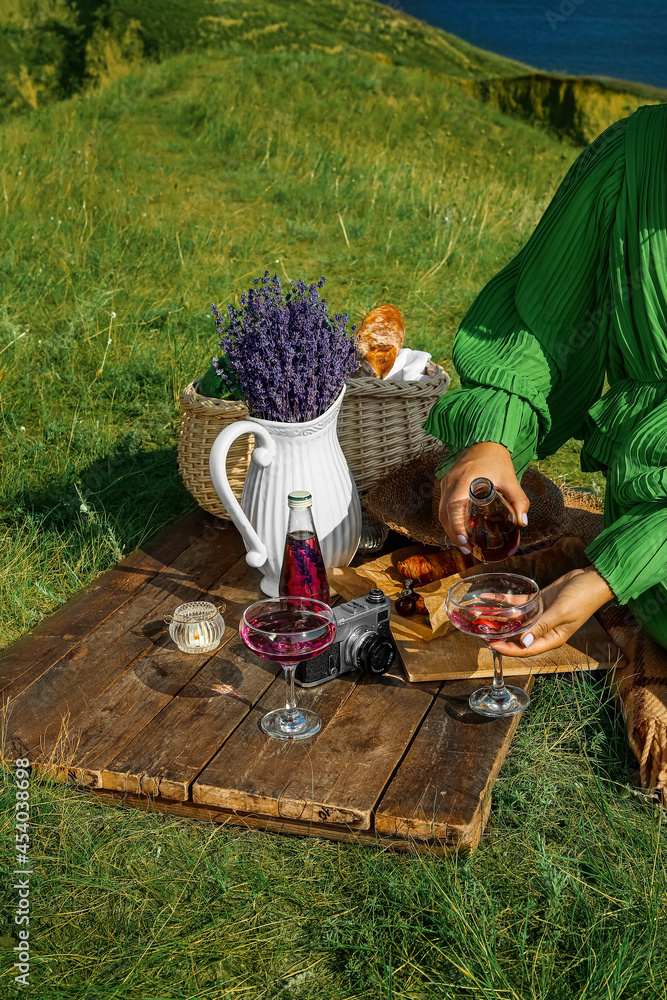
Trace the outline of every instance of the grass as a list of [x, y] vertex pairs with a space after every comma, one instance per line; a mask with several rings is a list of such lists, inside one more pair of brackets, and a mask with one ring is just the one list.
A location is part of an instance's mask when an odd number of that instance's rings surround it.
[[[1, 531], [12, 562], [1, 581], [0, 641], [6, 644], [73, 593], [90, 577], [187, 508], [191, 500], [178, 483], [173, 459], [179, 389], [204, 369], [217, 347], [209, 304], [234, 302], [253, 277], [269, 266], [284, 277], [326, 278], [329, 303], [359, 322], [368, 308], [385, 298], [397, 302], [405, 313], [410, 346], [428, 349], [448, 367], [454, 328], [478, 289], [523, 244], [576, 151], [527, 126], [504, 118], [425, 71], [389, 66], [351, 55], [251, 53], [244, 57], [182, 55], [122, 80], [100, 93], [86, 94], [11, 121], [2, 130], [0, 277], [4, 293], [0, 316]], [[571, 462], [571, 481], [586, 482]], [[313, 113], [326, 100], [326, 115]]]
[[[410, 347], [427, 349], [450, 370], [453, 332], [476, 292], [525, 242], [577, 150], [464, 96], [449, 79], [413, 64], [434, 34], [413, 28], [400, 65], [370, 56], [393, 40], [353, 45], [361, 10], [373, 39], [382, 39], [388, 14], [372, 4], [347, 8], [352, 22], [342, 24], [342, 0], [327, 7], [259, 4], [257, 14], [286, 19], [296, 40], [300, 9], [308, 14], [304, 46], [264, 46], [240, 30], [212, 52], [183, 53], [129, 75], [99, 92], [84, 92], [5, 123], [0, 131], [0, 527], [4, 557], [0, 585], [0, 645], [14, 641], [109, 565], [193, 504], [179, 481], [175, 460], [179, 389], [205, 368], [216, 347], [209, 303], [231, 303], [266, 266], [285, 277], [327, 278], [326, 299], [357, 322], [379, 300], [393, 300], [405, 313]], [[474, 857], [400, 856], [344, 845], [257, 834], [102, 807], [89, 794], [35, 778], [31, 794], [38, 813], [32, 836], [35, 959], [26, 996], [124, 998], [476, 998], [623, 1000], [666, 996], [664, 815], [632, 788], [633, 762], [603, 684], [594, 678], [544, 677], [495, 788], [492, 821]], [[579, 443], [571, 442], [541, 468], [560, 480], [602, 491], [602, 482], [577, 470]], [[12, 830], [3, 826], [4, 959], [13, 948]], [[7, 818], [14, 803], [5, 767], [2, 804]], [[0, 972], [3, 995], [14, 995], [9, 961]], [[439, 66], [448, 70], [443, 40]]]

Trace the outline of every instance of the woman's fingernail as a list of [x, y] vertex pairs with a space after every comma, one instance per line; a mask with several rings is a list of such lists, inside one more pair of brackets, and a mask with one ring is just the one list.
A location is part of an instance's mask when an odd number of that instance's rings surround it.
[[521, 641], [524, 647], [528, 647], [534, 642], [534, 637], [532, 633], [527, 633], [521, 637]]
[[471, 549], [466, 546], [460, 546], [460, 550], [463, 554], [467, 555], [471, 553]]
[[460, 533], [457, 537], [458, 541], [463, 545], [467, 545], [468, 541], [467, 537], [461, 534]]
[[520, 517], [521, 522], [523, 526], [527, 526], [528, 522], [527, 514], [526, 513], [522, 513]]

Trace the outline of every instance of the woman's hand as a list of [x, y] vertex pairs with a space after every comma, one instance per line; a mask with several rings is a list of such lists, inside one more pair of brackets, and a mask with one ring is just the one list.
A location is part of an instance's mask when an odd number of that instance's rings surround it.
[[526, 526], [529, 502], [517, 479], [510, 454], [507, 448], [500, 444], [487, 442], [473, 445], [464, 450], [441, 482], [441, 496], [439, 510], [439, 519], [450, 539], [467, 555], [470, 551], [467, 536], [465, 518], [470, 483], [477, 477], [485, 477], [491, 480], [514, 510], [515, 524]]
[[602, 576], [592, 566], [584, 569], [576, 569], [566, 574], [542, 590], [544, 610], [539, 620], [522, 635], [511, 641], [498, 641], [488, 644], [500, 654], [521, 657], [536, 655], [561, 646], [603, 605], [615, 596]]

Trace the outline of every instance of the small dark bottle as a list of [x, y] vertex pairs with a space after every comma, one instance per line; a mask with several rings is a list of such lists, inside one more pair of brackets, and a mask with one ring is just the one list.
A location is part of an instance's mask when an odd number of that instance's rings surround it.
[[318, 538], [315, 530], [312, 513], [312, 497], [308, 491], [294, 491], [288, 495], [289, 516], [284, 556], [279, 585], [279, 596], [310, 597], [330, 604], [330, 588]]
[[414, 583], [412, 579], [405, 579], [403, 590], [395, 602], [395, 607], [396, 613], [403, 617], [409, 617], [415, 614], [416, 610], [416, 596], [413, 591]]
[[517, 551], [520, 541], [520, 529], [514, 522], [513, 511], [502, 495], [496, 491], [493, 483], [487, 478], [479, 477], [472, 481], [469, 488], [469, 500], [467, 510], [467, 533], [474, 557], [482, 562], [498, 562], [510, 557]]

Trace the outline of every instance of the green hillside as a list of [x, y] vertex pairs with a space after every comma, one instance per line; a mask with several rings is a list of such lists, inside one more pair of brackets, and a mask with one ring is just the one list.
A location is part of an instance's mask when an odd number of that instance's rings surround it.
[[[641, 102], [663, 98], [606, 83], [558, 78], [497, 58], [368, 0], [111, 0], [107, 3], [0, 0], [0, 507], [0, 647], [19, 637], [137, 544], [192, 506], [175, 468], [179, 390], [204, 369], [217, 346], [209, 304], [231, 304], [266, 267], [283, 278], [326, 279], [328, 305], [356, 322], [379, 301], [392, 301], [405, 313], [408, 346], [427, 349], [450, 370], [453, 333], [476, 292], [524, 243], [579, 149], [575, 140]], [[493, 818], [479, 850], [471, 859], [389, 854], [311, 839], [303, 842], [101, 807], [76, 789], [34, 782], [34, 899], [39, 947], [32, 994], [43, 1000], [164, 1000], [327, 1000], [505, 1000], [651, 1000], [665, 996], [665, 850], [660, 809], [631, 786], [634, 765], [604, 684], [594, 676], [537, 678], [533, 702], [494, 790]], [[541, 466], [557, 478], [602, 490], [602, 480], [579, 472], [576, 441]], [[11, 955], [14, 929], [8, 907], [0, 933], [0, 955]], [[2, 803], [8, 831], [14, 792], [5, 766]], [[4, 872], [12, 871], [10, 835], [0, 839]], [[9, 964], [0, 968], [0, 996], [9, 995]]]
[[40, 106], [54, 97], [62, 97], [97, 84], [105, 84], [144, 62], [161, 60], [183, 51], [215, 49], [232, 55], [245, 52], [354, 53], [468, 79], [513, 75], [527, 70], [520, 64], [477, 49], [452, 36], [427, 26], [399, 12], [367, 0], [329, 0], [325, 4], [312, 0], [188, 0], [188, 4], [173, 0], [0, 0], [0, 108], [10, 113]]
[[[464, 94], [449, 76], [383, 62], [352, 52], [256, 52], [242, 53], [184, 52], [117, 81], [9, 120], [0, 133], [4, 226], [0, 234], [1, 366], [5, 461], [1, 475], [5, 530], [16, 560], [2, 578], [5, 642], [30, 625], [96, 572], [190, 502], [175, 478], [173, 455], [180, 388], [204, 368], [216, 348], [209, 304], [233, 301], [266, 266], [288, 277], [326, 275], [328, 300], [358, 322], [370, 306], [388, 297], [404, 310], [411, 345], [429, 350], [448, 366], [453, 332], [477, 289], [523, 244], [576, 151]], [[142, 488], [151, 499], [147, 510], [135, 502]]]
[[488, 102], [503, 112], [542, 126], [581, 145], [591, 141], [604, 127], [642, 103], [664, 102], [667, 94], [654, 88], [615, 80], [581, 78], [545, 73], [477, 48], [392, 8], [365, 0], [190, 0], [185, 8], [182, 0], [0, 0], [0, 119], [40, 107], [52, 101], [106, 85], [149, 64], [188, 51], [224, 53], [231, 57], [246, 53], [317, 53], [334, 56], [341, 53], [404, 67], [413, 67], [450, 78], [472, 97]]

